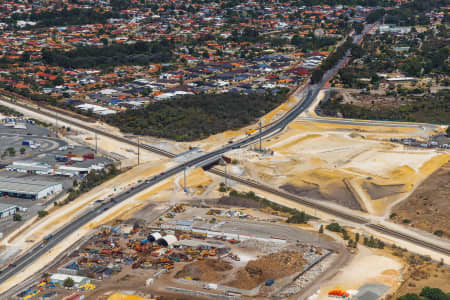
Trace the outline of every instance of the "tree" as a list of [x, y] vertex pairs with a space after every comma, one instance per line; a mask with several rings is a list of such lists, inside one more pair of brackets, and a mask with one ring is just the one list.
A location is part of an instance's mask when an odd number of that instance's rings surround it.
[[23, 147], [21, 147], [20, 150], [21, 155], [23, 155], [26, 151], [27, 150]]
[[406, 294], [396, 299], [399, 300], [422, 300], [422, 298], [416, 294], [412, 293], [407, 293], [409, 294]]
[[38, 217], [41, 218], [46, 217], [44, 216], [48, 215], [48, 211], [44, 210], [40, 210], [38, 213]]
[[337, 223], [331, 223], [326, 226], [326, 229], [334, 232], [341, 232], [342, 230], [341, 226]]
[[74, 280], [70, 277], [68, 277], [64, 280], [63, 285], [65, 287], [73, 287], [74, 285]]
[[441, 289], [437, 288], [434, 288], [426, 287], [424, 288], [423, 288], [420, 294], [420, 296], [425, 297], [430, 300], [448, 300], [449, 298]]
[[321, 225], [319, 229], [319, 233], [322, 234], [324, 231], [323, 225]]
[[21, 221], [22, 219], [22, 215], [21, 214], [15, 213], [13, 216], [13, 220], [16, 221]]
[[447, 137], [448, 136], [450, 136], [450, 126], [448, 126], [446, 130]]
[[52, 83], [56, 86], [64, 84], [64, 80], [61, 76], [57, 76], [53, 81]]
[[358, 22], [354, 22], [353, 24], [353, 28], [354, 28], [356, 33], [359, 34], [361, 34], [364, 28], [364, 27], [363, 23]]
[[360, 235], [358, 234], [360, 233], [356, 233], [355, 236], [355, 242], [359, 242]]
[[353, 240], [351, 239], [348, 240], [348, 245], [346, 246], [350, 247], [353, 247]]
[[9, 152], [9, 156], [15, 156], [16, 152], [14, 148], [12, 147], [10, 147], [6, 150]]

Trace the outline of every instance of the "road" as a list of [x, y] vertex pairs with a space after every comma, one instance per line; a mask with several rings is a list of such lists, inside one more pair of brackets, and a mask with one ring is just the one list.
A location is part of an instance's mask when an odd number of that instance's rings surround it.
[[[265, 137], [285, 128], [291, 122], [301, 113], [307, 109], [316, 97], [323, 86], [345, 62], [347, 57], [343, 57], [335, 67], [325, 73], [320, 83], [308, 85], [305, 89], [304, 95], [304, 99], [298, 103], [295, 107], [260, 133], [257, 133], [208, 153], [181, 164], [142, 183], [133, 189], [126, 191], [114, 198], [114, 201], [99, 206], [90, 211], [54, 234], [53, 238], [46, 243], [42, 243], [29, 251], [15, 261], [15, 267], [9, 268], [3, 271], [0, 275], [0, 282], [3, 282], [21, 270], [34, 261], [43, 254], [47, 252], [65, 238], [99, 215], [104, 211], [134, 195], [182, 171], [187, 168], [198, 166], [203, 162], [220, 156], [230, 151], [241, 147]], [[295, 201], [305, 201], [305, 205], [314, 205], [319, 209], [323, 210], [328, 213], [342, 217], [358, 224], [366, 224], [368, 220], [340, 212], [331, 208], [308, 202], [305, 200], [285, 192], [282, 196], [288, 199], [295, 197]], [[425, 247], [429, 246], [434, 250], [450, 254], [450, 250], [441, 248], [437, 248], [438, 246], [420, 243], [405, 235], [397, 232], [389, 231], [376, 225], [376, 230], [391, 234], [391, 235], [416, 242]], [[86, 130], [104, 135], [126, 143], [137, 146], [136, 142], [85, 126]], [[173, 153], [148, 145], [142, 145], [143, 148], [160, 154], [169, 157], [174, 157]], [[354, 41], [359, 42], [363, 35], [362, 34], [354, 36]], [[69, 123], [75, 122], [60, 116], [60, 120]], [[261, 188], [265, 187], [252, 182], [246, 184]], [[82, 128], [79, 123], [73, 124]], [[42, 111], [35, 109], [38, 112], [42, 114]], [[31, 109], [27, 105], [26, 109]]]

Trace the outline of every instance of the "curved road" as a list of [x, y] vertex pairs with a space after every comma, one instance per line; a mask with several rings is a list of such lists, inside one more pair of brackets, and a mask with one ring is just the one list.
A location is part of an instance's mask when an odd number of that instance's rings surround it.
[[[58, 231], [54, 235], [47, 243], [41, 243], [16, 260], [15, 267], [5, 269], [0, 275], [0, 282], [3, 282], [19, 272], [43, 254], [47, 252], [53, 247], [66, 237], [99, 215], [113, 206], [142, 191], [182, 171], [187, 168], [199, 165], [203, 162], [219, 157], [223, 154], [233, 149], [239, 148], [249, 143], [283, 129], [291, 122], [302, 112], [309, 107], [318, 94], [322, 87], [345, 62], [346, 57], [343, 57], [334, 68], [325, 73], [320, 83], [308, 85], [305, 89], [305, 97], [289, 112], [261, 132], [227, 145], [217, 150], [210, 152], [179, 165], [171, 169], [140, 184], [133, 189], [122, 193], [109, 202], [96, 207], [87, 213]], [[100, 134], [114, 138], [130, 144], [137, 145], [137, 143], [124, 138], [118, 137], [86, 126], [87, 130], [97, 132]], [[142, 147], [168, 157], [173, 157], [174, 154], [149, 145], [142, 145]], [[341, 216], [360, 224], [366, 224], [367, 220], [349, 215]], [[355, 35], [354, 41], [359, 42], [363, 35]], [[402, 234], [395, 232], [390, 232], [390, 234], [402, 238]], [[62, 117], [59, 120], [70, 123], [74, 123], [71, 121]], [[450, 254], [450, 250], [446, 249], [440, 249], [443, 253]], [[335, 210], [329, 213], [340, 215]], [[388, 232], [386, 229], [381, 228], [379, 231]], [[292, 197], [294, 195], [287, 194], [283, 196]], [[294, 201], [302, 201], [297, 197]], [[317, 208], [330, 210], [330, 208]], [[82, 127], [77, 122], [76, 126]], [[404, 240], [409, 238], [407, 237], [403, 236]], [[434, 246], [433, 250], [439, 250]], [[39, 113], [46, 114], [40, 110]], [[434, 245], [423, 245], [432, 247]], [[31, 109], [27, 105], [26, 109]], [[257, 187], [262, 188], [259, 184]]]

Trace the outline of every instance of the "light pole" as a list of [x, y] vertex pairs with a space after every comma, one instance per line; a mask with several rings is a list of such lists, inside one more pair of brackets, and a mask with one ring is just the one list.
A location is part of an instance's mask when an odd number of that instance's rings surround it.
[[260, 119], [259, 124], [259, 151], [262, 152], [262, 123]]
[[137, 156], [138, 154], [137, 158], [138, 160], [137, 162], [139, 167], [140, 163], [140, 140], [138, 136], [137, 143]]

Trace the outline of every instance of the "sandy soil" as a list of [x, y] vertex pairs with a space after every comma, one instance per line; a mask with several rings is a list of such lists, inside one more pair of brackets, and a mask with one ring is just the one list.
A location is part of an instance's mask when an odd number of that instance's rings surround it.
[[[274, 151], [273, 156], [263, 156], [248, 149], [235, 150], [229, 155], [239, 161], [240, 175], [245, 174], [254, 179], [283, 188], [302, 196], [331, 202], [354, 209], [366, 211], [381, 217], [392, 204], [408, 195], [419, 184], [450, 158], [449, 154], [439, 150], [428, 149], [424, 150], [409, 149], [401, 145], [388, 142], [389, 137], [409, 135], [415, 130], [408, 128], [355, 126], [330, 124], [298, 120], [290, 125], [282, 134], [263, 142], [263, 146]], [[232, 168], [231, 172], [237, 173]]]
[[399, 285], [401, 281], [402, 264], [391, 258], [377, 254], [369, 248], [359, 245], [359, 251], [344, 268], [330, 280], [322, 285], [317, 299], [332, 299], [328, 297], [328, 292], [335, 289], [348, 290], [356, 290], [366, 283], [381, 283], [392, 287], [390, 291], [394, 291]]
[[[391, 219], [397, 223], [403, 224], [421, 229], [432, 233], [441, 230], [444, 237], [450, 237], [450, 219], [449, 221], [450, 207], [449, 203], [450, 195], [450, 162], [444, 165], [436, 171], [429, 177], [407, 198], [402, 202], [394, 207], [392, 211], [396, 216]], [[404, 220], [409, 220], [411, 223], [404, 223]]]

